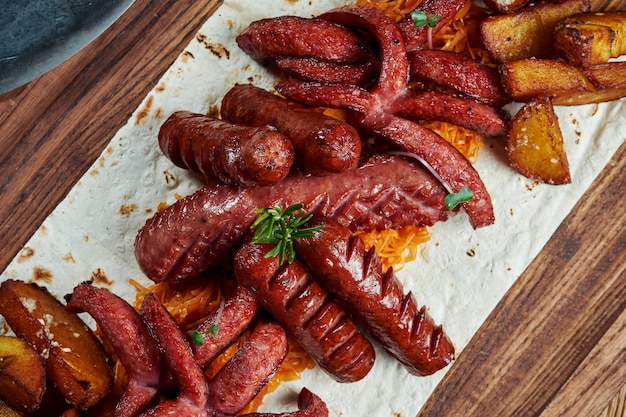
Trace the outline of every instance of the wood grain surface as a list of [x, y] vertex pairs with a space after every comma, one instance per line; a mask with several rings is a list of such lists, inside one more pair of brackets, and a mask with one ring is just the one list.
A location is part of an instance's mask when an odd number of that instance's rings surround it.
[[[420, 413], [419, 417], [444, 416], [513, 416], [518, 417], [599, 416], [609, 400], [626, 384], [624, 327], [626, 299], [626, 209], [622, 201], [626, 191], [624, 168], [626, 144], [618, 152], [556, 232], [544, 249], [505, 296], [460, 356]], [[200, 26], [219, 5], [220, 1], [166, 0], [162, 1], [136, 0], [129, 10], [105, 33], [64, 64], [24, 87], [0, 97], [0, 202], [0, 239], [4, 248], [0, 253], [0, 270], [4, 270], [25, 242], [89, 167], [192, 38]]]

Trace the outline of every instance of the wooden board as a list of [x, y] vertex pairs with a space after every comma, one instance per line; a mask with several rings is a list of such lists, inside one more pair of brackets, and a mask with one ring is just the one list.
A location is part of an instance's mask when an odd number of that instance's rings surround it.
[[[544, 249], [501, 301], [453, 366], [419, 415], [424, 416], [523, 416], [552, 417], [568, 415], [597, 416], [625, 383], [624, 312], [626, 304], [626, 209], [622, 201], [626, 188], [623, 172], [626, 149], [624, 144], [557, 231]], [[106, 32], [86, 48], [59, 67], [24, 87], [0, 97], [0, 168], [3, 176], [0, 188], [0, 240], [4, 244], [0, 255], [0, 270], [4, 270], [26, 241], [100, 154], [106, 145], [193, 37], [201, 25], [219, 5], [219, 1], [168, 0], [159, 2], [136, 0], [129, 10]], [[585, 413], [571, 412], [583, 406]]]

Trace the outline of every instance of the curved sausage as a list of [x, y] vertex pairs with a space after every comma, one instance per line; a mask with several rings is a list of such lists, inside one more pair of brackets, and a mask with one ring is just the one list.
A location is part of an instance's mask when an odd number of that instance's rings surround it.
[[360, 85], [371, 80], [377, 75], [379, 68], [377, 59], [372, 59], [363, 64], [337, 63], [325, 61], [321, 61], [314, 58], [284, 57], [276, 59], [276, 66], [280, 69], [289, 74], [305, 81], [312, 81], [345, 84], [349, 84]]
[[276, 372], [287, 354], [288, 350], [287, 337], [285, 331], [279, 324], [270, 321], [262, 320], [255, 325], [250, 335], [235, 354], [217, 373], [208, 383], [209, 390], [208, 405], [218, 411], [229, 414], [237, 414], [250, 403]]
[[113, 293], [105, 289], [100, 289], [88, 283], [82, 283], [75, 288], [66, 306], [67, 310], [75, 313], [86, 312], [94, 319], [115, 351], [128, 376], [128, 382], [126, 390], [116, 407], [116, 417], [129, 417], [134, 416], [148, 406], [156, 399], [161, 375], [161, 357], [155, 342], [144, 325], [139, 315], [130, 304]]
[[505, 113], [494, 107], [464, 96], [441, 92], [409, 90], [404, 94], [397, 97], [391, 105], [390, 112], [396, 115], [409, 120], [437, 120], [458, 125], [474, 131], [482, 135], [494, 137], [507, 135], [509, 126], [509, 119]]
[[209, 178], [218, 179], [226, 183], [239, 184], [247, 186], [256, 185], [269, 185], [280, 181], [286, 177], [294, 161], [294, 150], [290, 140], [269, 126], [252, 127], [233, 124], [210, 116], [186, 111], [177, 111], [170, 116], [161, 127], [158, 136], [159, 145], [162, 151], [175, 165], [203, 174]]
[[[195, 360], [191, 348], [180, 329], [166, 309], [156, 298], [153, 294], [149, 293], [144, 298], [140, 312], [140, 316], [161, 352], [164, 362], [177, 385], [179, 390], [177, 399], [160, 403], [151, 410], [171, 409], [179, 406], [181, 410], [189, 409], [195, 411], [191, 415], [203, 416], [206, 407], [208, 395], [208, 388], [205, 376]], [[148, 415], [166, 415], [153, 412], [148, 411]]]
[[237, 36], [236, 41], [240, 48], [254, 59], [259, 60], [288, 56], [314, 58], [325, 61], [343, 63], [364, 63], [370, 54], [367, 44], [354, 32], [339, 25], [315, 18], [310, 19], [294, 16], [280, 16], [272, 18], [263, 19], [252, 22], [242, 33]]
[[296, 260], [292, 263], [280, 265], [277, 257], [265, 258], [265, 254], [273, 246], [261, 244], [244, 244], [237, 253], [234, 261], [235, 275], [238, 281], [252, 290], [263, 307], [280, 323], [299, 340], [307, 351], [323, 370], [339, 382], [352, 382], [360, 380], [367, 375], [374, 363], [375, 355], [373, 347], [360, 331], [350, 317], [313, 278], [309, 270]]
[[205, 337], [202, 345], [191, 345], [200, 368], [205, 368], [220, 354], [243, 334], [250, 324], [258, 311], [259, 305], [253, 293], [233, 280], [222, 280], [222, 294], [223, 300], [219, 312], [207, 318], [197, 329], [201, 334], [208, 334], [212, 325], [217, 325], [218, 333], [210, 337]]
[[208, 186], [162, 210], [149, 219], [136, 236], [135, 245], [135, 256], [142, 271], [155, 282], [167, 281], [175, 283], [197, 277], [204, 270], [230, 261], [249, 230], [250, 225], [259, 216], [254, 212], [259, 208], [277, 206], [287, 207], [293, 204], [302, 203], [306, 212], [333, 217], [352, 230], [379, 230], [414, 225], [430, 225], [448, 218], [450, 212], [445, 205], [446, 191], [438, 180], [419, 164], [398, 157], [378, 155], [372, 158], [354, 171], [320, 177], [294, 175], [271, 187], [236, 187], [224, 185]]
[[411, 78], [431, 80], [441, 85], [455, 90], [491, 106], [500, 107], [511, 101], [502, 86], [498, 70], [488, 66], [465, 55], [456, 52], [424, 49], [413, 51], [407, 55], [409, 62], [409, 73]]
[[298, 164], [308, 172], [318, 175], [340, 172], [356, 168], [361, 152], [361, 140], [356, 130], [346, 122], [327, 116], [320, 112], [292, 102], [253, 85], [252, 84], [234, 86], [224, 97], [221, 104], [221, 117], [233, 123], [251, 126], [271, 125], [290, 139], [295, 150], [295, 157]]
[[436, 325], [424, 307], [419, 308], [412, 294], [404, 294], [402, 285], [395, 275], [391, 267], [385, 271], [373, 248], [366, 251], [362, 240], [334, 221], [317, 217], [307, 223], [307, 227], [324, 226], [313, 238], [295, 239], [294, 244], [298, 258], [307, 265], [326, 289], [338, 298], [370, 332], [374, 338], [378, 341], [412, 373], [421, 376], [430, 375], [448, 365], [454, 359], [454, 346], [440, 326]]

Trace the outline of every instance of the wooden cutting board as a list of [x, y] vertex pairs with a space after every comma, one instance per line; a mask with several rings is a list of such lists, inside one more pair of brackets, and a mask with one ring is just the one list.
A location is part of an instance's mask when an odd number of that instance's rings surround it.
[[[518, 417], [599, 416], [608, 403], [626, 383], [626, 209], [622, 200], [626, 192], [624, 169], [626, 145], [623, 145], [559, 228], [544, 249], [508, 292], [451, 368], [418, 416], [514, 416]], [[65, 63], [23, 87], [0, 97], [0, 171], [3, 175], [0, 190], [0, 241], [4, 244], [0, 255], [0, 270], [4, 270], [23, 245], [101, 153], [103, 149], [193, 37], [201, 25], [220, 5], [220, 1], [166, 0], [162, 1], [136, 0], [124, 15], [100, 37]]]

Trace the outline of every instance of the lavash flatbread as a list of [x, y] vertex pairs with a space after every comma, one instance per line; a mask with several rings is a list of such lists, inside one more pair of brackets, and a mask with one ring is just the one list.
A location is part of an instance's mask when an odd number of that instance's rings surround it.
[[[309, 17], [346, 3], [338, 0], [307, 1], [261, 0], [249, 2], [227, 0], [206, 23], [124, 127], [119, 130], [100, 157], [41, 226], [0, 277], [0, 281], [11, 278], [29, 280], [36, 276], [49, 276], [48, 289], [60, 298], [80, 282], [98, 276], [100, 283], [132, 303], [136, 292], [127, 280], [134, 279], [145, 285], [152, 283], [139, 270], [134, 258], [133, 245], [136, 233], [162, 202], [172, 203], [179, 196], [190, 194], [202, 185], [193, 175], [176, 167], [161, 154], [157, 144], [158, 128], [175, 110], [206, 112], [219, 105], [222, 97], [234, 84], [250, 82], [270, 90], [275, 80], [266, 70], [239, 50], [233, 38], [251, 22], [261, 18], [289, 14]], [[406, 266], [398, 274], [406, 289], [412, 291], [420, 304], [426, 304], [435, 321], [442, 324], [460, 353], [500, 299], [538, 253], [567, 214], [626, 138], [626, 99], [595, 105], [556, 108], [564, 135], [573, 181], [571, 185], [553, 186], [536, 183], [517, 174], [508, 167], [502, 144], [495, 140], [487, 140], [475, 165], [492, 196], [496, 217], [494, 226], [473, 230], [463, 212], [431, 228], [432, 238], [424, 247], [419, 259]], [[415, 415], [448, 369], [426, 378], [412, 376], [397, 362], [377, 348], [378, 357], [373, 370], [364, 380], [350, 384], [338, 384], [318, 369], [305, 372], [301, 380], [285, 383], [274, 393], [268, 396], [262, 410], [284, 411], [295, 408], [294, 395], [304, 386], [321, 396], [328, 406], [331, 416], [364, 416]], [[520, 105], [511, 104], [509, 110], [515, 112]]]

